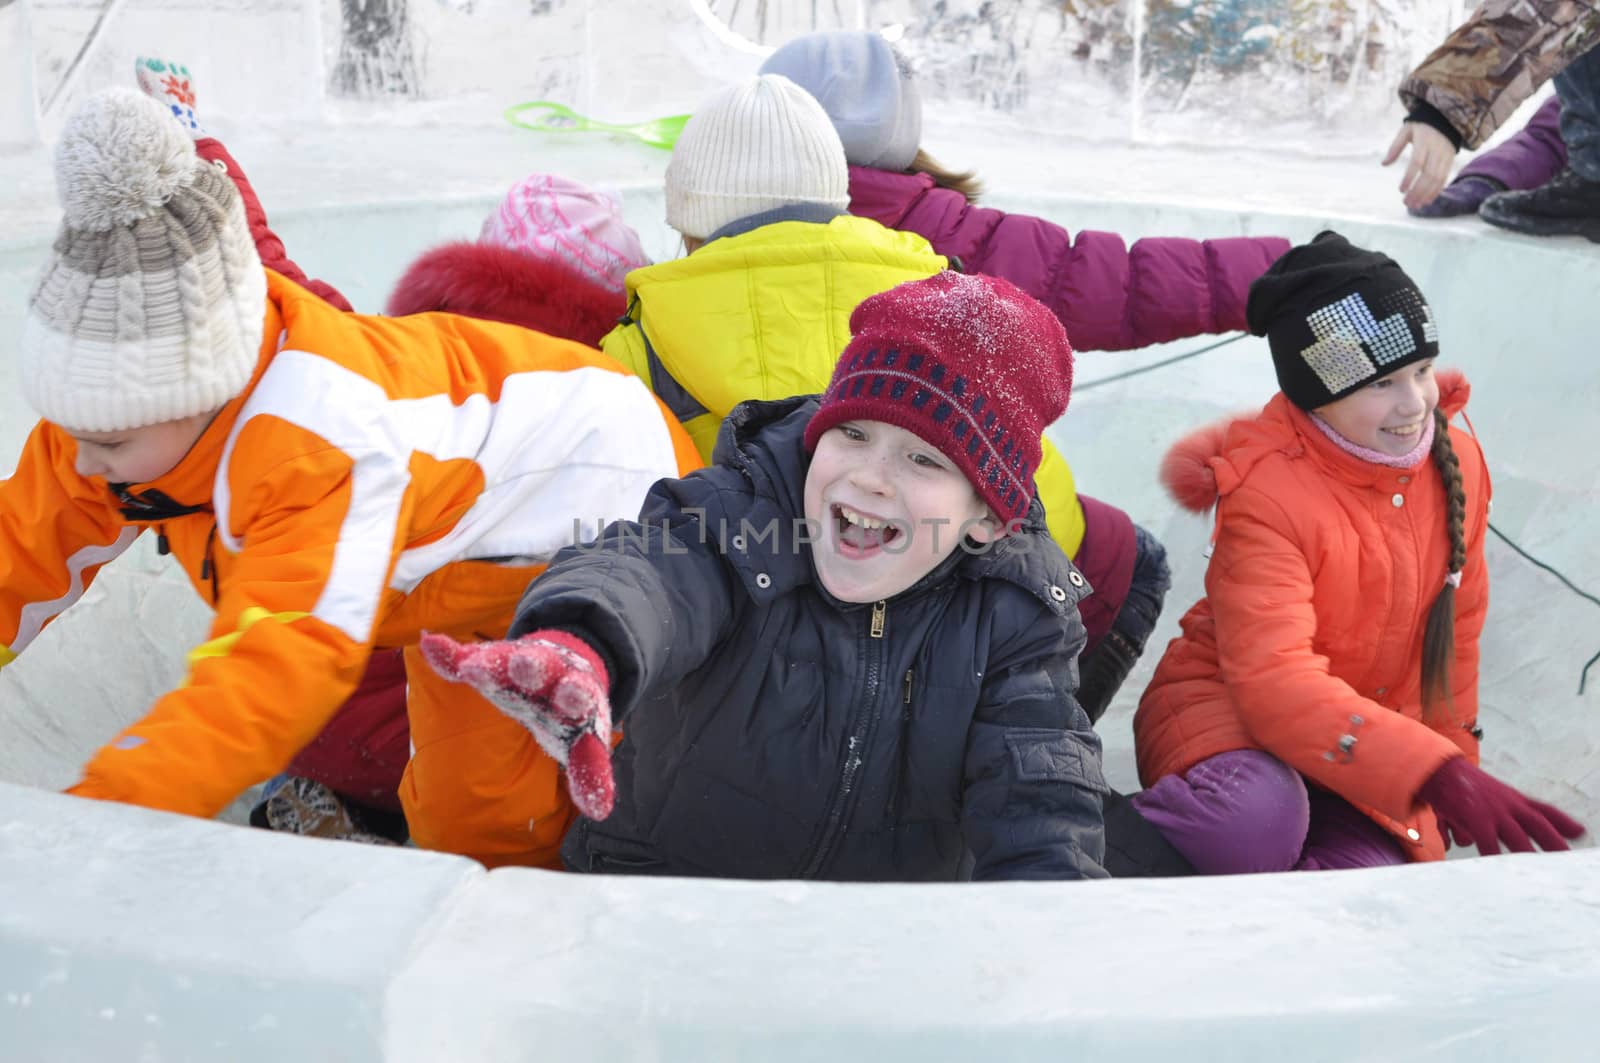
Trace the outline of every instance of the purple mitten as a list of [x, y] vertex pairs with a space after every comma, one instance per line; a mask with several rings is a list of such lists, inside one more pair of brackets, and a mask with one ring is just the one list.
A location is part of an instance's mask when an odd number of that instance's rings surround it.
[[1506, 190], [1507, 186], [1499, 180], [1481, 175], [1467, 175], [1459, 178], [1452, 182], [1431, 202], [1420, 208], [1408, 209], [1413, 216], [1425, 218], [1453, 217], [1477, 213], [1480, 206], [1489, 196]]

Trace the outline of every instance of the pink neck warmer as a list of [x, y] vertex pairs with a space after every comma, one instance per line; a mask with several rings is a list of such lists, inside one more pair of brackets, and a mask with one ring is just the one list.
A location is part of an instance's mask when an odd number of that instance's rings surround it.
[[1407, 454], [1399, 456], [1390, 455], [1358, 445], [1346, 439], [1315, 414], [1311, 412], [1310, 419], [1325, 436], [1346, 452], [1366, 462], [1394, 468], [1409, 469], [1416, 467], [1430, 455], [1435, 429], [1435, 418], [1431, 416], [1426, 419], [1424, 430], [1416, 446]]

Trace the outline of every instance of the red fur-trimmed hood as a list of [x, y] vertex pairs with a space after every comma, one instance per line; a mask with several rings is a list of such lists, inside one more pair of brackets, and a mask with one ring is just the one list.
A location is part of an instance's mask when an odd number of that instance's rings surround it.
[[[1166, 454], [1159, 469], [1159, 478], [1170, 494], [1183, 508], [1199, 513], [1207, 512], [1216, 502], [1220, 494], [1232, 489], [1264, 454], [1281, 451], [1295, 444], [1293, 432], [1282, 421], [1264, 419], [1260, 414], [1235, 415], [1202, 428], [1180, 439]], [[1470, 396], [1470, 385], [1460, 369], [1438, 371], [1439, 408], [1452, 418], [1464, 408]]]
[[463, 241], [441, 245], [422, 254], [401, 277], [385, 309], [390, 316], [439, 311], [517, 325], [551, 335], [595, 346], [625, 313], [624, 295], [599, 284], [557, 258], [542, 258], [492, 244]]

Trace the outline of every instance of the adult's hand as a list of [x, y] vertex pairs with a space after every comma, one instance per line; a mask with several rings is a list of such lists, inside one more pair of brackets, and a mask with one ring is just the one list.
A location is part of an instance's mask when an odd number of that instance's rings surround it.
[[1420, 209], [1434, 200], [1447, 184], [1457, 150], [1447, 136], [1425, 123], [1406, 120], [1392, 142], [1382, 164], [1387, 167], [1397, 161], [1408, 144], [1411, 148], [1409, 163], [1399, 186], [1406, 207], [1413, 210]]

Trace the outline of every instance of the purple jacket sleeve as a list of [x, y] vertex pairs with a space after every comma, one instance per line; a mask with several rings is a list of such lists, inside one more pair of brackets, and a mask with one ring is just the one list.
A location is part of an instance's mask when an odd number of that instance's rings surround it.
[[851, 166], [851, 212], [926, 237], [938, 253], [959, 258], [964, 271], [1004, 277], [1043, 302], [1060, 318], [1076, 350], [1125, 350], [1196, 335], [1244, 329], [1248, 285], [1290, 246], [1284, 238], [1230, 238], [1201, 241], [1179, 238], [1145, 238], [1128, 248], [1117, 234], [1083, 230], [1074, 241], [1068, 230], [1041, 218], [970, 205], [959, 193], [938, 187], [924, 174], [902, 174]]

